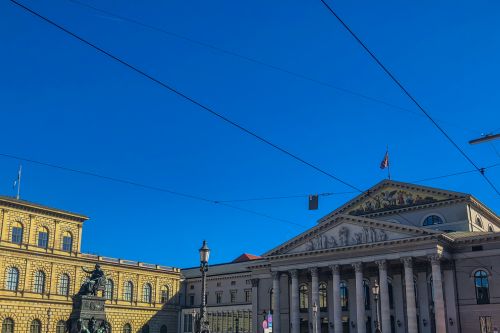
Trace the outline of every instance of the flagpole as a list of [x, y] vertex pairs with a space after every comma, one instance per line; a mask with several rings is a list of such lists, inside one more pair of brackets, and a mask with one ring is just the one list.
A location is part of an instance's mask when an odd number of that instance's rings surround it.
[[16, 199], [19, 200], [20, 198], [20, 193], [21, 181], [22, 169], [22, 165], [19, 166], [18, 177], [18, 183], [17, 194]]
[[[390, 162], [388, 158], [387, 168], [388, 172], [388, 179], [391, 180], [390, 167]], [[389, 156], [389, 151], [388, 146], [387, 144], [386, 149], [387, 156]]]

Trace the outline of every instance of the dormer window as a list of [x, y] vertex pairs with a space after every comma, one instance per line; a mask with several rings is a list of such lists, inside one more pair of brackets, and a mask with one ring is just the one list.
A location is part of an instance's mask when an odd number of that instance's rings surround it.
[[439, 224], [443, 224], [444, 222], [442, 218], [436, 215], [431, 215], [427, 217], [426, 217], [423, 223], [423, 226], [427, 226]]

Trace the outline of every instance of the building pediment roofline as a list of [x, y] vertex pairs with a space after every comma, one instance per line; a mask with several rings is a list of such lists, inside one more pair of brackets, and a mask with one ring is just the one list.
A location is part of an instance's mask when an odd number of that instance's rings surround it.
[[[341, 214], [349, 214], [351, 210], [355, 209], [364, 202], [370, 201], [374, 195], [381, 193], [383, 189], [389, 188], [399, 192], [408, 191], [410, 196], [414, 194], [423, 196], [418, 201], [414, 198], [398, 198], [390, 199], [395, 201], [407, 200], [402, 203], [390, 206], [387, 208], [375, 208], [371, 210], [358, 212], [350, 215], [365, 216], [376, 216], [392, 214], [406, 210], [420, 209], [441, 202], [453, 202], [457, 200], [469, 198], [470, 194], [445, 190], [424, 186], [390, 180], [385, 179], [363, 193], [357, 196], [332, 212], [318, 220], [318, 223], [322, 223], [333, 216]], [[439, 199], [435, 198], [436, 195]], [[389, 193], [393, 195], [394, 193]]]
[[500, 226], [500, 216], [499, 216], [493, 211], [472, 195], [468, 195], [467, 200], [468, 203], [478, 210], [484, 215], [492, 219]]
[[53, 217], [75, 221], [82, 223], [90, 218], [87, 216], [63, 210], [57, 209], [23, 200], [19, 200], [15, 198], [11, 197], [4, 196], [0, 196], [0, 207], [10, 208], [24, 211], [36, 214], [44, 215]]
[[[275, 255], [284, 253], [300, 246], [320, 235], [325, 232], [344, 223], [357, 225], [359, 226], [373, 228], [377, 230], [382, 230], [390, 232], [396, 232], [409, 235], [409, 238], [427, 235], [441, 234], [443, 232], [430, 229], [415, 227], [407, 225], [385, 221], [372, 219], [360, 216], [344, 215], [338, 215], [329, 218], [328, 220], [323, 223], [317, 225], [279, 246], [263, 254], [264, 257], [274, 256]], [[375, 244], [380, 242], [371, 242]]]

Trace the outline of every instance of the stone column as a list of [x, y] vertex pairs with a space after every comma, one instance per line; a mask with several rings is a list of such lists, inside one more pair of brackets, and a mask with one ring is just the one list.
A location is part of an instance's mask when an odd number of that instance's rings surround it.
[[446, 325], [445, 306], [444, 301], [442, 279], [440, 263], [440, 255], [434, 255], [429, 257], [431, 262], [432, 272], [433, 285], [434, 303], [435, 317], [436, 329], [436, 333], [446, 333]]
[[401, 259], [404, 265], [405, 292], [406, 298], [406, 305], [407, 321], [408, 333], [418, 333], [416, 305], [414, 285], [413, 266], [411, 257], [406, 257]]
[[340, 298], [340, 265], [335, 264], [330, 266], [332, 271], [332, 275], [333, 293], [332, 292], [333, 300], [333, 317], [334, 333], [343, 333], [342, 321], [341, 317], [342, 313]]
[[381, 260], [376, 262], [378, 266], [379, 270], [379, 275], [380, 297], [380, 314], [382, 329], [382, 331], [390, 332], [391, 328], [390, 315], [389, 289], [387, 275], [387, 264], [386, 260]]
[[281, 273], [279, 272], [272, 272], [273, 278], [273, 300], [274, 304], [273, 311], [273, 332], [276, 333], [281, 333], [280, 304], [280, 277]]
[[[314, 314], [312, 310], [311, 311], [311, 318], [310, 322], [313, 323], [313, 329], [313, 333], [319, 333], [321, 328], [320, 323], [320, 315], [319, 292], [318, 268], [316, 267], [315, 267], [310, 269], [311, 277], [311, 305], [310, 303], [311, 310], [315, 303], [317, 306], [318, 312], [317, 310], [316, 318], [314, 318]], [[315, 327], [317, 331], [314, 331]]]
[[300, 333], [299, 307], [299, 301], [298, 270], [290, 270], [291, 280], [291, 306], [290, 313], [291, 333]]
[[363, 283], [363, 268], [361, 262], [357, 262], [352, 264], [355, 271], [356, 299], [356, 319], [357, 333], [366, 333], [365, 312], [364, 296]]
[[[259, 300], [258, 293], [259, 279], [257, 278], [253, 278], [251, 279], [252, 287], [252, 311], [253, 315], [252, 320], [252, 332], [256, 333], [262, 331], [262, 325], [259, 325], [259, 315], [258, 317], [259, 309]], [[224, 324], [225, 320], [225, 316], [223, 312], [222, 317], [222, 331], [226, 330]]]

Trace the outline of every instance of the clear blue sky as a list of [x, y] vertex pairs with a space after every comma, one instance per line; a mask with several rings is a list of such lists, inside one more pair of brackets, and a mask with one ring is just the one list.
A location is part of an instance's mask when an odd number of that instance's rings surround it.
[[[418, 111], [318, 1], [120, 1], [81, 0], [106, 10], [231, 51], [406, 108], [408, 112], [360, 98], [114, 18], [93, 11], [66, 0], [26, 1], [22, 2], [248, 128], [359, 187], [368, 188], [387, 176], [379, 167], [387, 143], [390, 148], [393, 179], [407, 181], [471, 170], [471, 166]], [[221, 200], [325, 192], [345, 192], [348, 188], [295, 161], [221, 121], [86, 46], [4, 0], [0, 4], [0, 66], [1, 152]], [[200, 242], [206, 238], [213, 250], [212, 263], [229, 261], [244, 252], [260, 254], [315, 224], [316, 220], [352, 197], [352, 193], [321, 198], [319, 211], [308, 211], [306, 198], [236, 203], [240, 207], [254, 210], [305, 225], [299, 227], [223, 207], [31, 164], [24, 163], [22, 199], [90, 215], [91, 219], [84, 226], [83, 251], [103, 255], [183, 267], [197, 265]], [[491, 144], [469, 146], [466, 141], [500, 127], [500, 105], [498, 90], [500, 83], [500, 3], [493, 1], [331, 1], [333, 7], [480, 167], [500, 162]], [[472, 193], [490, 207], [500, 212], [499, 198], [476, 173], [423, 183], [427, 185]], [[0, 156], [0, 193], [13, 196], [12, 184], [19, 162]], [[487, 174], [500, 188], [500, 167], [490, 169]]]

